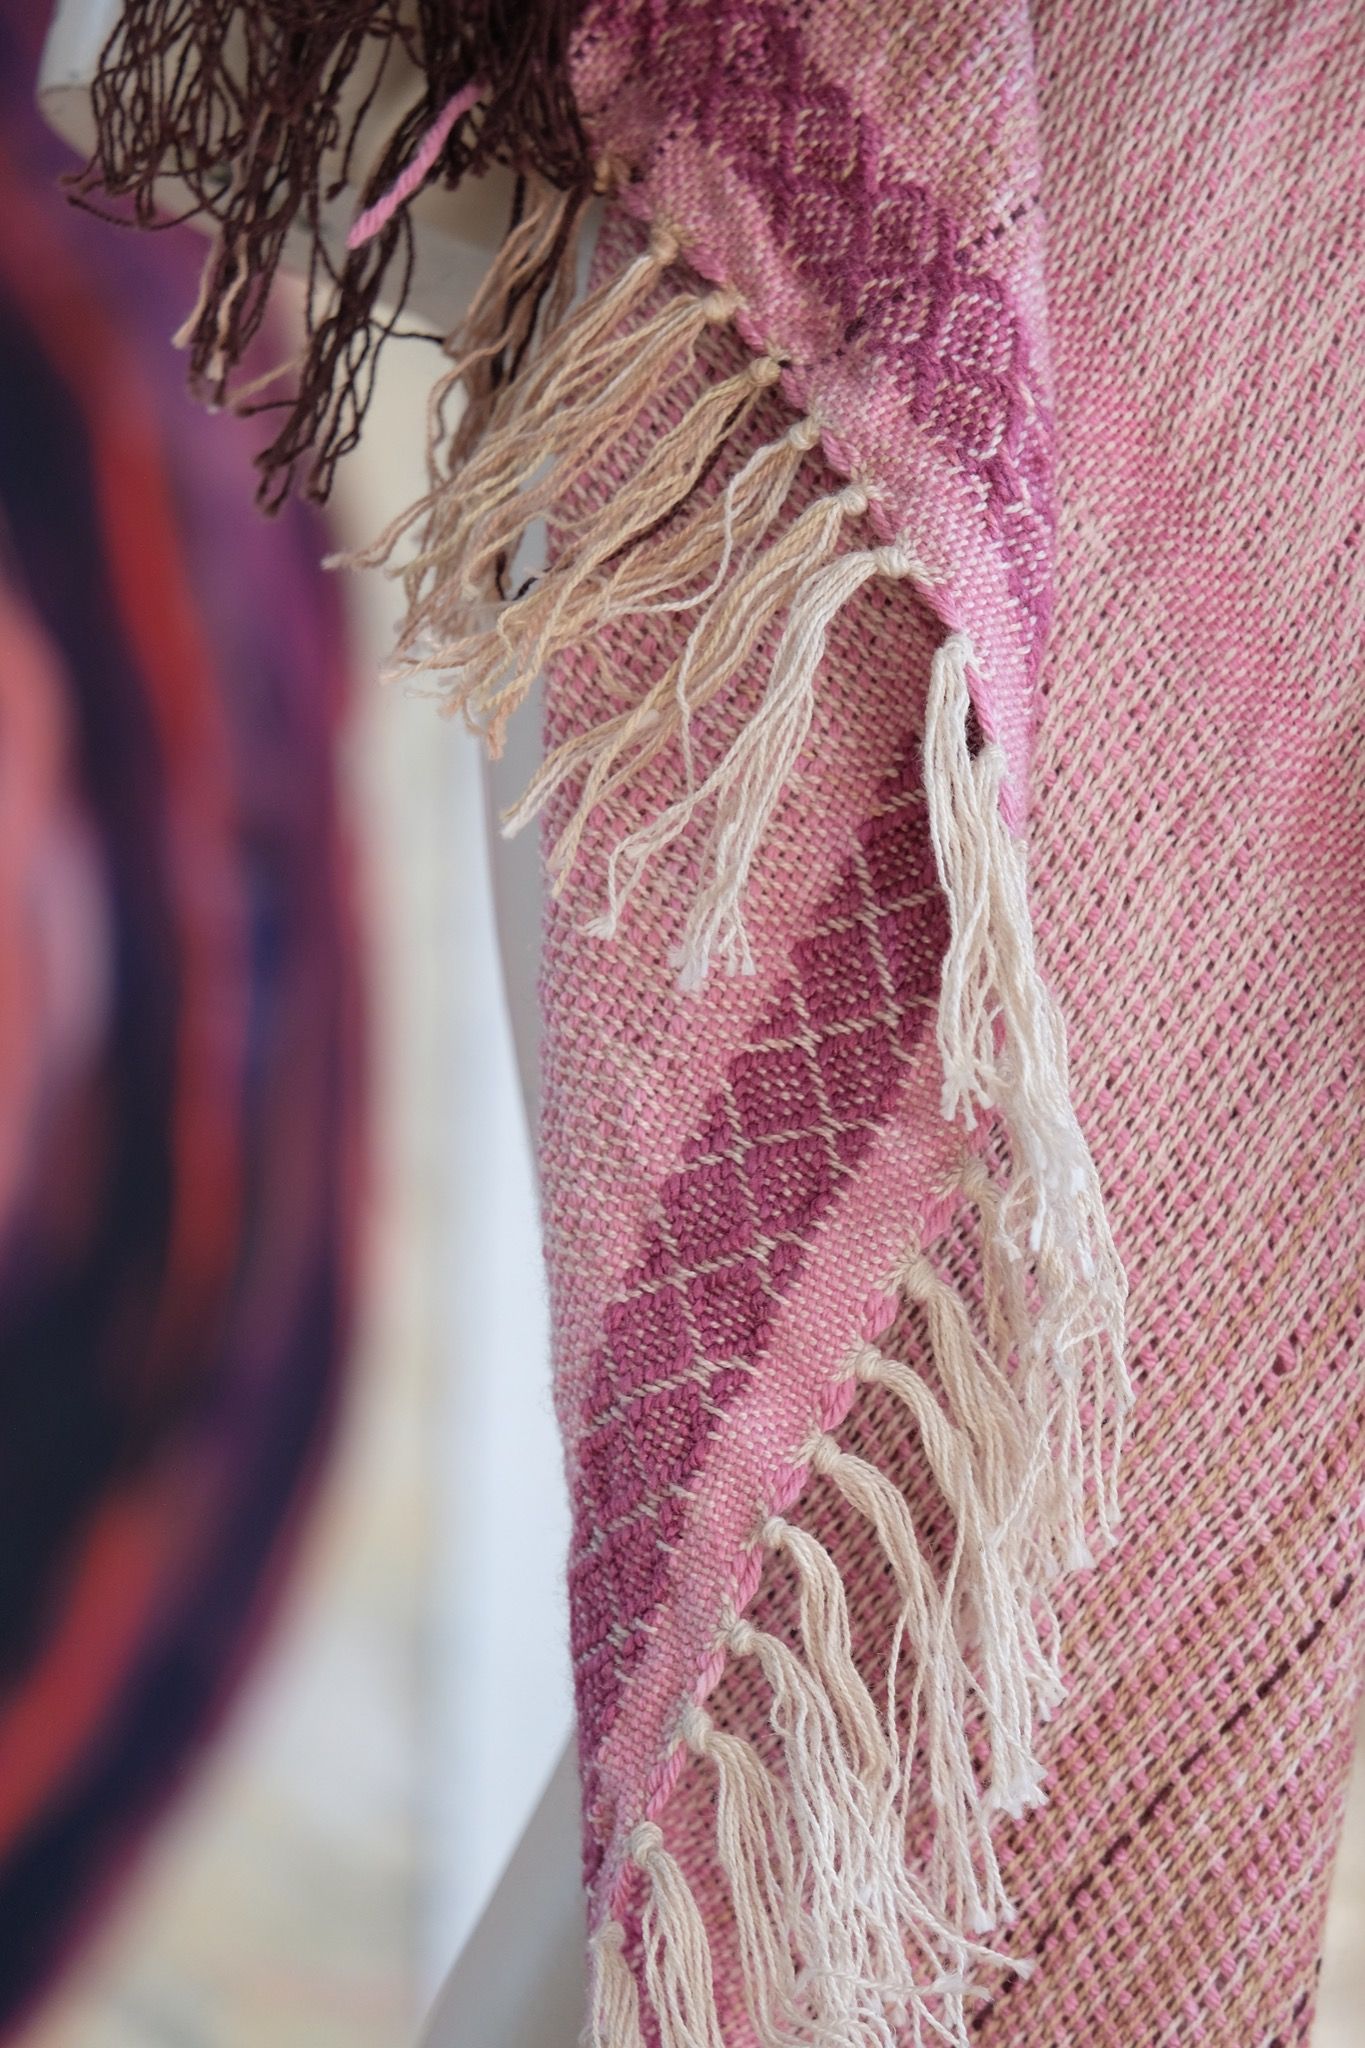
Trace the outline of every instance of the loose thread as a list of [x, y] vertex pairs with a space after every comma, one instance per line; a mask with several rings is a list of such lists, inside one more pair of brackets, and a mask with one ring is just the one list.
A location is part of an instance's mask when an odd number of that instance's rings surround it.
[[379, 233], [392, 217], [422, 185], [436, 163], [456, 123], [475, 106], [486, 90], [482, 82], [475, 79], [462, 87], [447, 101], [423, 137], [410, 162], [384, 194], [356, 218], [348, 232], [346, 246], [351, 251], [357, 250]]

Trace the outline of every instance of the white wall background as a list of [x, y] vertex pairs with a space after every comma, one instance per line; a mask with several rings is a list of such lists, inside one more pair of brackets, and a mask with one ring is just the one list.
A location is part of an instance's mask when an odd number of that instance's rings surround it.
[[[494, 930], [485, 775], [476, 742], [427, 703], [390, 688], [367, 707], [358, 726], [357, 777], [373, 822], [383, 936], [381, 1016], [388, 1009], [395, 1061], [390, 1112], [409, 1149], [409, 1181], [428, 1197], [412, 1227], [425, 1246], [436, 1365], [427, 1442], [431, 1558], [424, 1653], [422, 1856], [426, 1875], [419, 1942], [419, 1981], [429, 1993], [475, 1922], [565, 1741], [570, 1717], [563, 1573], [569, 1528], [559, 1445], [550, 1401], [546, 1312], [532, 1150]], [[418, 480], [432, 350], [412, 342], [390, 351], [366, 443], [346, 475], [337, 514], [358, 541], [375, 532], [412, 497]], [[366, 636], [380, 664], [399, 609], [396, 590], [371, 571], [357, 592]], [[538, 944], [538, 906], [513, 887], [513, 910], [537, 928], [511, 934], [520, 952]]]

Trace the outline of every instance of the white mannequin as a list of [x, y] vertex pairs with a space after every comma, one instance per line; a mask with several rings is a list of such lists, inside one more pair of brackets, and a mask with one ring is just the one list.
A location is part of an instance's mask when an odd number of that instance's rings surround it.
[[[446, 1978], [421, 2035], [422, 2048], [560, 2048], [577, 2033], [583, 2010], [582, 1964], [584, 1936], [579, 1868], [578, 1778], [571, 1743], [567, 1744], [481, 1919]], [[486, 769], [484, 786], [499, 950], [528, 1127], [537, 1130], [539, 1021], [536, 992], [542, 913], [541, 877], [534, 833], [508, 843], [496, 830], [495, 819], [524, 785], [537, 759], [538, 719], [533, 705], [515, 726], [505, 757]], [[510, 180], [496, 174], [418, 203], [420, 229], [408, 311], [440, 332], [452, 327], [478, 287], [503, 235]], [[88, 154], [94, 139], [88, 93], [99, 55], [117, 18], [120, 0], [59, 0], [45, 46], [39, 81], [39, 102], [50, 125], [79, 151]], [[339, 244], [354, 214], [354, 195], [344, 194], [333, 204]], [[403, 80], [397, 79], [375, 112], [379, 123], [403, 97]], [[166, 208], [175, 208], [175, 190], [168, 180]], [[583, 236], [585, 266], [592, 236]]]

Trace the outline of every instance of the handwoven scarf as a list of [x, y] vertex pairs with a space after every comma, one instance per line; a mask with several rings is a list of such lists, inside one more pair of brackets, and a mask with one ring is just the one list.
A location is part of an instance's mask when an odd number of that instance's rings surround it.
[[[546, 759], [509, 825], [541, 813], [554, 898], [545, 935], [543, 1180], [558, 1397], [575, 1513], [569, 1582], [582, 1766], [592, 2048], [1303, 2041], [1360, 1669], [1362, 725], [1360, 174], [1365, 25], [1349, 0], [1184, 5], [592, 0], [582, 7], [249, 5], [236, 11], [247, 62], [225, 55], [220, 8], [134, 0], [103, 64], [101, 149], [87, 180], [148, 209], [155, 168], [175, 168], [219, 228], [188, 335], [195, 377], [220, 399], [291, 220], [302, 214], [325, 292], [264, 473], [269, 502], [294, 477], [323, 492], [363, 410], [383, 264], [411, 249], [411, 192], [500, 159], [522, 172], [511, 230], [433, 399], [429, 492], [369, 559], [398, 554], [410, 606], [395, 665], [499, 743], [536, 676], [547, 675]], [[339, 82], [399, 44], [422, 76], [402, 123], [377, 146]], [[608, 208], [586, 299], [571, 294], [581, 200], [595, 188]], [[326, 244], [322, 208], [349, 176], [362, 188], [349, 254]], [[546, 571], [517, 570], [522, 535], [547, 521]]]
[[65, 160], [32, 104], [41, 22], [22, 0], [0, 5], [0, 1144], [0, 2029], [7, 2037], [122, 1884], [129, 1858], [204, 1749], [272, 1604], [336, 1410], [352, 1288], [359, 1098], [352, 907], [331, 762], [346, 678], [339, 608], [316, 564], [320, 527], [298, 508], [272, 532], [243, 503], [252, 433], [206, 421], [177, 388], [165, 335], [196, 275], [192, 248], [120, 244], [62, 203], [55, 182]]

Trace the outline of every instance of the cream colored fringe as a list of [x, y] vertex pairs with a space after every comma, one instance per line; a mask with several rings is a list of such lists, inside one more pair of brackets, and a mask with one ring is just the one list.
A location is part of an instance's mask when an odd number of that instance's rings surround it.
[[[718, 1648], [760, 1672], [781, 1767], [691, 1703], [676, 1738], [715, 1781], [715, 1858], [729, 1886], [734, 1950], [750, 2025], [762, 2048], [893, 2048], [902, 2041], [964, 2043], [974, 1972], [1005, 1960], [981, 1938], [1012, 1917], [990, 1835], [997, 1812], [1019, 1815], [1045, 1797], [1035, 1732], [1062, 1699], [1052, 1590], [1116, 1525], [1116, 1463], [1130, 1393], [1124, 1367], [1124, 1285], [1089, 1154], [1070, 1105], [1064, 1031], [1034, 961], [1024, 849], [1001, 819], [1002, 751], [969, 745], [971, 647], [953, 631], [933, 658], [923, 742], [932, 842], [952, 925], [937, 1015], [946, 1119], [996, 1122], [1008, 1160], [999, 1180], [975, 1157], [962, 1170], [962, 1193], [977, 1212], [983, 1298], [975, 1310], [922, 1253], [908, 1255], [895, 1283], [923, 1320], [936, 1382], [866, 1344], [843, 1370], [900, 1401], [954, 1529], [947, 1573], [935, 1565], [904, 1496], [878, 1468], [820, 1432], [798, 1454], [858, 1515], [896, 1583], [900, 1613], [873, 1690], [854, 1658], [845, 1585], [829, 1552], [794, 1521], [774, 1515], [760, 1533], [796, 1589], [795, 1646], [732, 1613]], [[707, 331], [737, 311], [731, 293], [661, 289], [679, 248], [668, 232], [572, 312], [562, 279], [536, 347], [518, 290], [562, 239], [562, 201], [543, 191], [507, 244], [433, 401], [430, 490], [366, 558], [383, 559], [414, 531], [396, 673], [426, 679], [494, 748], [546, 662], [624, 616], [673, 611], [691, 620], [683, 651], [642, 694], [622, 683], [610, 715], [551, 754], [506, 822], [516, 831], [566, 782], [578, 793], [549, 860], [558, 887], [578, 854], [589, 819], [667, 752], [682, 766], [683, 790], [608, 854], [598, 932], [609, 937], [646, 870], [684, 831], [705, 826], [703, 869], [677, 963], [684, 981], [754, 966], [740, 907], [754, 858], [807, 739], [830, 626], [873, 577], [931, 581], [907, 545], [854, 546], [848, 530], [870, 507], [860, 481], [817, 497], [784, 526], [781, 517], [821, 429], [807, 417], [755, 451], [719, 493], [696, 492], [705, 471], [780, 375], [780, 359], [762, 354], [692, 399], [597, 511], [570, 520], [561, 501], [591, 464], [612, 472], [615, 448], [646, 408], [685, 386]], [[593, 1938], [591, 2048], [642, 2048], [642, 1994], [662, 2048], [724, 2048], [709, 1926], [658, 1821], [642, 1820], [629, 1843], [645, 1899], [636, 1956], [613, 1921]], [[736, 680], [770, 627], [776, 637], [765, 690], [720, 759], [702, 773], [693, 755], [694, 719]], [[522, 536], [548, 514], [561, 534], [553, 567], [511, 596]], [[444, 411], [460, 378], [474, 397], [453, 438]], [[911, 1815], [933, 1821], [918, 1867], [906, 1857]], [[499, 387], [488, 367], [508, 350], [525, 356], [518, 374]]]
[[[846, 1589], [834, 1558], [814, 1536], [786, 1517], [772, 1516], [760, 1534], [764, 1548], [783, 1559], [796, 1596], [795, 1645], [731, 1613], [720, 1644], [727, 1658], [754, 1660], [763, 1677], [781, 1769], [694, 1703], [683, 1710], [677, 1738], [715, 1778], [715, 1861], [730, 1891], [724, 1942], [733, 1949], [752, 2037], [765, 2048], [888, 2048], [941, 2041], [965, 2048], [982, 1965], [1030, 1969], [981, 1940], [1013, 1917], [990, 1836], [996, 1812], [1019, 1816], [1046, 1796], [1034, 1737], [1062, 1699], [1052, 1593], [1061, 1565], [1082, 1561], [1088, 1471], [1109, 1476], [1128, 1396], [1121, 1358], [1122, 1280], [1108, 1301], [1099, 1286], [1107, 1239], [1070, 1267], [1093, 1300], [1061, 1303], [1067, 1279], [1020, 1267], [1006, 1230], [1016, 1187], [999, 1194], [978, 1164], [963, 1173], [964, 1192], [978, 1209], [987, 1267], [987, 1303], [978, 1329], [955, 1289], [922, 1253], [909, 1254], [896, 1278], [901, 1294], [920, 1311], [939, 1384], [867, 1343], [853, 1353], [845, 1373], [900, 1400], [953, 1524], [947, 1571], [935, 1566], [903, 1493], [874, 1465], [820, 1431], [799, 1455], [841, 1493], [893, 1574], [901, 1605], [875, 1695], [854, 1656]], [[586, 2039], [593, 2048], [632, 2048], [641, 2037], [640, 1995], [648, 1999], [662, 2048], [725, 2048], [699, 1904], [652, 1820], [629, 1843], [645, 1884], [643, 1988], [625, 1960], [620, 1925], [610, 1921], [593, 1942], [594, 2004]], [[1067, 1356], [1046, 1356], [1038, 1341], [1034, 1289], [1078, 1332]], [[932, 1820], [926, 1856], [912, 1868], [906, 1847], [915, 1799]], [[1089, 1363], [1088, 1415], [1078, 1401], [1082, 1362]], [[1111, 1513], [1105, 1484], [1096, 1520], [1106, 1534]]]
[[[749, 2025], [762, 2047], [855, 2048], [941, 2041], [965, 2048], [982, 1965], [1028, 1969], [981, 1939], [1013, 1917], [991, 1839], [995, 1814], [1021, 1815], [1046, 1797], [1035, 1735], [1063, 1698], [1053, 1597], [1059, 1574], [1090, 1562], [1090, 1527], [1107, 1543], [1117, 1527], [1116, 1465], [1131, 1394], [1124, 1364], [1125, 1287], [1088, 1152], [1069, 1103], [1064, 1032], [1034, 960], [1023, 850], [1000, 819], [1003, 757], [994, 743], [970, 751], [967, 641], [952, 633], [934, 656], [923, 754], [933, 842], [951, 922], [938, 1019], [947, 1118], [998, 1118], [1009, 1156], [1001, 1181], [976, 1157], [960, 1173], [962, 1194], [977, 1212], [983, 1294], [977, 1314], [923, 1252], [907, 1254], [894, 1284], [923, 1322], [936, 1384], [869, 1343], [854, 1351], [845, 1373], [900, 1400], [953, 1526], [947, 1571], [935, 1566], [903, 1494], [878, 1468], [821, 1431], [798, 1454], [844, 1496], [893, 1574], [901, 1605], [875, 1695], [853, 1657], [846, 1590], [831, 1554], [798, 1524], [774, 1515], [760, 1534], [795, 1586], [797, 1647], [732, 1614], [720, 1645], [728, 1658], [755, 1660], [764, 1680], [781, 1769], [694, 1704], [684, 1710], [677, 1737], [716, 1781], [715, 1861], [729, 1888], [732, 1942]], [[712, 2048], [723, 2041], [709, 1957], [689, 1977], [685, 2005], [655, 1967], [643, 1979], [663, 2048]], [[644, 1878], [650, 1943], [659, 1948], [683, 1882], [675, 1864], [660, 1886], [657, 1823], [630, 1843]], [[587, 2039], [596, 2048], [634, 2042], [638, 2006], [612, 2031], [599, 2000]], [[678, 1957], [695, 1958], [697, 1905], [689, 1891], [678, 1921]], [[929, 1830], [924, 1857], [907, 1862], [912, 1815]], [[620, 1938], [613, 1923], [594, 1942], [594, 1971], [606, 1946]], [[618, 1999], [641, 1990], [622, 1960]]]

